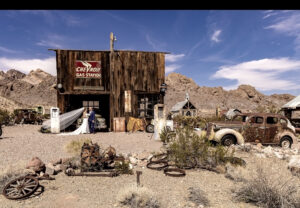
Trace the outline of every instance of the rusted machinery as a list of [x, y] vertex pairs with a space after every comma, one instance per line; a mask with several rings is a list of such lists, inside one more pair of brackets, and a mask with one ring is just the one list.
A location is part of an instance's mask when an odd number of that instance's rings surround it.
[[[114, 168], [114, 163], [117, 161], [125, 162], [125, 158], [121, 156], [122, 157], [117, 157], [115, 148], [111, 147], [107, 148], [101, 155], [99, 146], [97, 143], [93, 144], [84, 143], [81, 150], [80, 173], [75, 173], [74, 169], [70, 168], [65, 171], [66, 175], [71, 176], [96, 176], [113, 177], [118, 175], [118, 170], [117, 172]], [[96, 172], [102, 172], [100, 173], [94, 173]]]

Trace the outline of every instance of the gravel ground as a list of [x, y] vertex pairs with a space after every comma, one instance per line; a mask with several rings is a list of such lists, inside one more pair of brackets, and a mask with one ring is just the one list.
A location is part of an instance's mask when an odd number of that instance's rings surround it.
[[[101, 147], [105, 148], [110, 145], [116, 148], [117, 153], [134, 153], [159, 151], [161, 147], [161, 142], [154, 140], [149, 133], [139, 132], [131, 134], [127, 133], [100, 133], [84, 135], [70, 136], [60, 136], [52, 134], [43, 134], [38, 131], [41, 126], [27, 125], [19, 126], [3, 127], [3, 139], [0, 140], [0, 157], [2, 158], [0, 168], [4, 168], [9, 165], [21, 160], [29, 161], [32, 157], [36, 156], [46, 163], [56, 159], [71, 156], [64, 151], [64, 145], [73, 139], [90, 138], [93, 142], [97, 142]], [[44, 188], [44, 192], [38, 195], [39, 192], [28, 199], [19, 201], [8, 200], [4, 196], [0, 195], [0, 208], [12, 208], [16, 207], [29, 208], [80, 208], [84, 207], [95, 208], [109, 208], [118, 207], [116, 197], [120, 189], [136, 182], [136, 175], [122, 175], [114, 178], [102, 177], [68, 177], [63, 172], [55, 176], [55, 181], [39, 181]], [[225, 175], [203, 170], [187, 170], [187, 177], [179, 178], [169, 177], [164, 175], [162, 171], [157, 171], [140, 167], [136, 167], [133, 171], [140, 170], [143, 172], [141, 176], [141, 184], [150, 189], [156, 194], [163, 208], [183, 208], [186, 201], [189, 187], [199, 187], [207, 194], [211, 207], [216, 208], [239, 208], [256, 207], [248, 204], [233, 202], [231, 190], [237, 185], [234, 182], [224, 177]], [[245, 155], [244, 158], [247, 162], [252, 159]]]

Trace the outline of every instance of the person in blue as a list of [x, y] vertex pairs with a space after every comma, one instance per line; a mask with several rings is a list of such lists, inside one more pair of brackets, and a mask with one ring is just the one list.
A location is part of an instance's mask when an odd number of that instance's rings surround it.
[[91, 107], [88, 109], [90, 110], [89, 115], [90, 113], [88, 120], [89, 127], [90, 133], [95, 133], [94, 127], [95, 125], [95, 112], [93, 108]]

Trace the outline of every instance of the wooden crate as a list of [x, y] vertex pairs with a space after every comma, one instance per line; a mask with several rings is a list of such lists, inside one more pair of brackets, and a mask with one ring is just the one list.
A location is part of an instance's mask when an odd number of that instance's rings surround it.
[[113, 128], [114, 132], [125, 132], [125, 117], [114, 117], [113, 120]]

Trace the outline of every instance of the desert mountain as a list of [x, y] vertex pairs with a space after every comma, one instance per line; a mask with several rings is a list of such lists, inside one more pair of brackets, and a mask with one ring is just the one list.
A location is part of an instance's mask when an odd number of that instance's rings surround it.
[[11, 69], [6, 72], [0, 71], [0, 108], [5, 109], [11, 112], [16, 108], [23, 108], [34, 107], [40, 105], [42, 105], [47, 108], [51, 107], [56, 105], [56, 91], [53, 86], [56, 82], [56, 77], [53, 76], [45, 72], [40, 69], [33, 70], [27, 75], [17, 70]]
[[[203, 114], [214, 114], [215, 110], [218, 106], [223, 110], [231, 108], [237, 108], [243, 111], [253, 111], [262, 106], [271, 106], [280, 107], [295, 97], [288, 94], [275, 94], [268, 96], [259, 92], [253, 87], [249, 85], [241, 85], [235, 90], [226, 91], [221, 87], [212, 87], [198, 86], [192, 79], [177, 73], [170, 73], [166, 78], [166, 84], [169, 86], [165, 97], [165, 101], [167, 108], [167, 113], [176, 103], [184, 100], [186, 92], [188, 92], [191, 101], [198, 109]], [[17, 70], [11, 69], [6, 72], [0, 71], [0, 108], [12, 111], [16, 108], [27, 108], [42, 105], [49, 109], [52, 106], [56, 106], [56, 90], [54, 87], [56, 83], [56, 77], [49, 74], [40, 69], [33, 70], [27, 75]]]
[[165, 98], [165, 102], [167, 106], [167, 112], [178, 102], [184, 100], [187, 92], [189, 93], [189, 97], [191, 102], [195, 105], [202, 114], [214, 114], [218, 105], [222, 111], [231, 108], [236, 108], [242, 110], [242, 112], [246, 112], [255, 111], [262, 107], [269, 107], [273, 106], [279, 108], [286, 103], [295, 97], [295, 96], [288, 94], [275, 94], [268, 96], [263, 94], [258, 91], [253, 87], [249, 85], [240, 85], [237, 89], [233, 90], [226, 91], [221, 87], [212, 87], [198, 86], [192, 79], [180, 74], [174, 72], [169, 74], [166, 78], [166, 83], [168, 86], [167, 92]]

